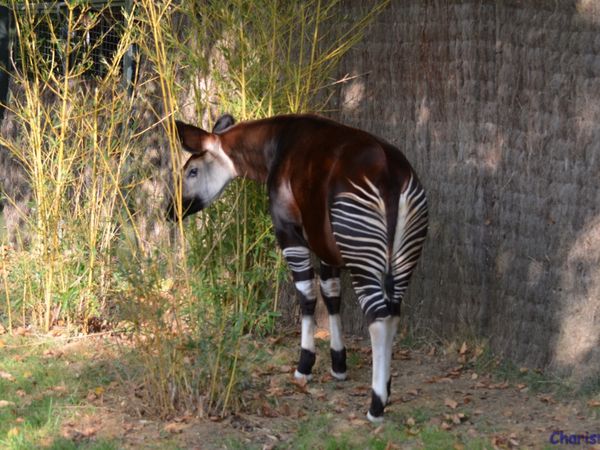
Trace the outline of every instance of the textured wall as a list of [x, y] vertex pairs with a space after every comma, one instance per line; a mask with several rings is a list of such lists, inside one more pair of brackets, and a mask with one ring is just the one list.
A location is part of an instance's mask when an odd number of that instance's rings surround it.
[[[339, 91], [338, 119], [371, 131], [396, 144], [412, 161], [429, 193], [431, 222], [428, 242], [404, 307], [405, 318], [419, 330], [441, 336], [472, 333], [489, 337], [493, 348], [518, 361], [541, 366], [551, 365], [567, 374], [575, 368], [578, 377], [598, 376], [600, 347], [600, 8], [597, 1], [446, 1], [394, 0], [359, 46], [345, 60], [340, 73], [358, 76]], [[359, 330], [360, 314], [347, 301], [346, 315], [352, 330]], [[347, 1], [349, 16], [358, 15], [365, 2]]]

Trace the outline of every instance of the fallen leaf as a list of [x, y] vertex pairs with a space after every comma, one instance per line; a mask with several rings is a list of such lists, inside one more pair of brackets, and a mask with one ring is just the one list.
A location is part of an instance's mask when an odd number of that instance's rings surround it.
[[334, 380], [334, 377], [328, 372], [326, 373], [324, 373], [320, 378], [320, 383], [326, 383]]
[[283, 365], [279, 367], [279, 371], [282, 373], [288, 373], [292, 371], [292, 367], [288, 365]]
[[82, 430], [80, 431], [81, 435], [85, 438], [88, 438], [96, 434], [99, 430], [99, 428], [91, 426], [87, 426]]
[[434, 377], [430, 379], [425, 381], [425, 383], [429, 384], [440, 383], [453, 383], [453, 379], [449, 377]]
[[307, 392], [316, 399], [321, 401], [326, 400], [327, 395], [324, 389], [313, 388], [309, 388], [308, 387]]
[[540, 395], [539, 398], [541, 402], [549, 404], [555, 404], [556, 402], [556, 400], [550, 395]]
[[314, 334], [315, 339], [317, 339], [324, 340], [329, 339], [329, 333], [327, 330], [323, 329], [319, 330]]
[[600, 400], [596, 399], [592, 399], [587, 402], [587, 406], [595, 408], [596, 407], [600, 407]]
[[63, 356], [63, 352], [59, 350], [52, 349], [48, 349], [43, 352], [43, 356], [46, 358], [54, 357], [59, 358], [62, 356]]
[[461, 355], [465, 355], [466, 354], [468, 349], [466, 341], [464, 341], [459, 351], [460, 356]]
[[286, 403], [285, 403], [281, 405], [278, 410], [279, 415], [284, 416], [289, 416], [291, 415], [291, 411], [290, 406]]
[[354, 387], [350, 392], [351, 395], [356, 396], [361, 396], [370, 391], [371, 387], [367, 385], [361, 385]]
[[411, 359], [410, 350], [398, 350], [394, 355], [394, 359], [405, 360], [409, 360]]
[[15, 403], [10, 401], [4, 400], [0, 400], [0, 408], [15, 406]]
[[442, 422], [441, 427], [442, 429], [447, 431], [452, 429], [452, 426], [446, 422]]
[[456, 409], [458, 405], [459, 404], [455, 401], [449, 398], [447, 398], [444, 400], [444, 404], [448, 407], [452, 409]]
[[266, 402], [263, 402], [262, 406], [261, 407], [261, 412], [263, 417], [272, 418], [278, 417], [278, 415], [274, 409]]
[[408, 429], [407, 428], [406, 433], [410, 435], [415, 436], [419, 434], [420, 430], [416, 428], [412, 428], [412, 427]]
[[30, 332], [27, 328], [23, 327], [17, 327], [13, 332], [14, 335], [23, 336], [29, 335], [30, 333]]
[[4, 379], [8, 381], [14, 382], [15, 381], [15, 377], [11, 374], [7, 372], [1, 371], [0, 372], [0, 378]]
[[307, 389], [308, 384], [308, 380], [304, 377], [298, 379], [294, 377], [293, 377], [291, 381], [296, 387], [299, 391], [303, 393], [307, 393], [308, 391], [308, 387]]
[[18, 436], [19, 432], [19, 429], [16, 427], [11, 427], [7, 433], [7, 437], [14, 437]]
[[51, 389], [51, 391], [59, 393], [66, 393], [67, 391], [67, 387], [64, 385], [56, 385], [58, 386], [53, 386]]
[[164, 426], [164, 431], [165, 431], [172, 434], [178, 434], [182, 433], [186, 426], [185, 424], [174, 422], [170, 422]]
[[409, 417], [406, 421], [406, 425], [408, 425], [410, 427], [414, 427], [416, 423], [414, 418], [413, 417]]

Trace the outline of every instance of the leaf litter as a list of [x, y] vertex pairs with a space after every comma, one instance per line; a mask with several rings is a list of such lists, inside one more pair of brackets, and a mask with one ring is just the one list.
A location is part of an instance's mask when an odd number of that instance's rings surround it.
[[[140, 416], [140, 409], [135, 407], [140, 400], [128, 386], [116, 382], [106, 386], [92, 386], [81, 400], [95, 410], [93, 415], [78, 413], [62, 424], [61, 436], [75, 442], [93, 440], [102, 437], [119, 440], [123, 446], [136, 448], [154, 445], [166, 436], [184, 448], [223, 448], [224, 442], [235, 441], [265, 448], [292, 448], [303, 425], [321, 417], [330, 436], [345, 436], [358, 445], [369, 437], [384, 440], [385, 448], [405, 448], [401, 439], [410, 439], [410, 448], [424, 448], [424, 429], [435, 429], [448, 434], [448, 442], [456, 448], [466, 448], [463, 444], [472, 439], [482, 439], [492, 448], [539, 447], [545, 445], [554, 429], [577, 433], [592, 430], [597, 422], [600, 402], [597, 398], [579, 399], [565, 399], [553, 393], [531, 394], [527, 382], [514, 382], [476, 367], [471, 362], [480, 349], [464, 341], [454, 353], [441, 351], [437, 347], [409, 348], [396, 347], [393, 355], [391, 404], [386, 409], [387, 421], [382, 425], [372, 425], [365, 417], [370, 397], [370, 350], [367, 340], [348, 340], [349, 365], [348, 380], [341, 382], [332, 379], [329, 373], [329, 354], [320, 347], [317, 351], [317, 361], [311, 381], [297, 380], [293, 376], [298, 344], [297, 339], [286, 336], [265, 339], [263, 345], [272, 348], [275, 344], [279, 356], [283, 355], [285, 360], [267, 367], [263, 366], [251, 372], [240, 411], [223, 417], [191, 411], [163, 419]], [[24, 390], [19, 388], [14, 398], [0, 399], [0, 408], [18, 408], [20, 401], [28, 400]], [[59, 384], [49, 389], [55, 395], [67, 395], [71, 390], [69, 386]], [[11, 373], [1, 371], [0, 382], [17, 383]], [[68, 350], [56, 350], [44, 356], [65, 359]], [[400, 425], [403, 437], [389, 438], [389, 430]], [[15, 421], [13, 426], [18, 429], [21, 422]]]

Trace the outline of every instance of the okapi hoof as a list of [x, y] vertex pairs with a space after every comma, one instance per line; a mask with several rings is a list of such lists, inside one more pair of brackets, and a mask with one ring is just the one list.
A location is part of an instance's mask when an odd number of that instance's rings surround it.
[[368, 420], [374, 423], [379, 423], [383, 422], [384, 408], [384, 403], [380, 397], [372, 390], [372, 396], [371, 405], [367, 415]]
[[343, 381], [347, 379], [347, 374], [346, 372], [340, 373], [336, 372], [332, 369], [330, 369], [330, 373], [335, 379], [339, 381]]
[[304, 380], [308, 381], [312, 380], [312, 374], [304, 374], [296, 370], [294, 374], [295, 379], [298, 380]]
[[384, 417], [383, 415], [379, 416], [372, 416], [370, 412], [367, 412], [367, 418], [371, 423], [376, 424], [380, 424], [384, 421]]

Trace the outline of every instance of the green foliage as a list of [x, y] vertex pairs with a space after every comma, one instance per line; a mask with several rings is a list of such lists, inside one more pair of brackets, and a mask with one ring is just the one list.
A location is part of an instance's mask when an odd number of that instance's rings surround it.
[[[235, 181], [215, 205], [184, 223], [164, 224], [164, 201], [150, 198], [161, 187], [176, 199], [180, 197], [180, 153], [174, 126], [180, 98], [190, 101], [183, 92], [191, 87], [193, 107], [207, 128], [215, 114], [228, 111], [241, 120], [291, 112], [325, 111], [335, 82], [335, 70], [342, 56], [358, 41], [367, 25], [389, 2], [380, 2], [361, 21], [340, 21], [340, 0], [312, 0], [305, 2], [272, 0], [208, 2], [203, 1], [139, 0], [126, 17], [116, 55], [91, 82], [83, 76], [92, 63], [92, 48], [82, 38], [101, 21], [101, 13], [84, 2], [65, 2], [62, 29], [57, 29], [49, 9], [38, 10], [34, 1], [12, 2], [15, 12], [18, 69], [13, 81], [16, 93], [9, 106], [20, 130], [15, 138], [0, 137], [0, 142], [21, 165], [32, 193], [29, 211], [21, 211], [25, 223], [21, 247], [3, 246], [0, 255], [0, 318], [9, 329], [30, 324], [47, 331], [60, 324], [84, 332], [95, 316], [133, 333], [145, 388], [141, 394], [147, 411], [165, 416], [185, 408], [220, 415], [236, 408], [243, 377], [257, 356], [246, 350], [251, 337], [274, 331], [280, 287], [288, 275], [275, 244], [265, 188], [244, 180]], [[139, 98], [129, 98], [119, 72], [120, 60], [135, 41], [144, 69], [137, 86]], [[148, 142], [157, 139], [162, 140], [162, 158], [168, 160], [168, 172], [150, 173], [142, 160]], [[19, 201], [6, 193], [6, 201], [16, 207]], [[157, 86], [152, 95], [145, 96], [147, 86]]]
[[[131, 28], [125, 27], [114, 59], [105, 62], [105, 76], [96, 80], [93, 86], [81, 77], [89, 62], [93, 48], [85, 48], [83, 39], [59, 39], [59, 33], [74, 36], [89, 32], [100, 19], [91, 9], [67, 3], [63, 23], [65, 30], [56, 30], [49, 12], [38, 11], [32, 2], [11, 2], [15, 15], [17, 66], [12, 78], [15, 92], [8, 106], [15, 118], [18, 132], [15, 138], [0, 137], [0, 143], [19, 164], [29, 185], [31, 200], [28, 211], [20, 211], [25, 224], [21, 231], [23, 246], [3, 250], [4, 311], [11, 329], [14, 319], [22, 324], [32, 324], [47, 330], [58, 322], [76, 323], [85, 329], [89, 317], [101, 309], [109, 288], [111, 249], [115, 241], [119, 225], [114, 219], [123, 202], [127, 161], [130, 155], [129, 134], [123, 126], [129, 115], [131, 105], [121, 86], [117, 64], [132, 40]], [[45, 43], [40, 40], [42, 28], [50, 41]], [[17, 200], [6, 195], [6, 203], [17, 205]], [[43, 44], [47, 50], [46, 55], [39, 50]]]

